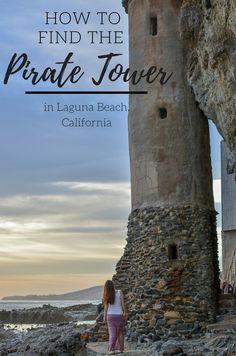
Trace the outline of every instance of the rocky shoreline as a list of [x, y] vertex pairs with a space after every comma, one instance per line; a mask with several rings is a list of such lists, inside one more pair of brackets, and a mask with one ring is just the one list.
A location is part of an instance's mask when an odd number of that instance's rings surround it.
[[[207, 334], [201, 337], [189, 339], [183, 338], [168, 338], [160, 340], [150, 344], [148, 342], [140, 344], [126, 344], [124, 356], [172, 356], [176, 355], [181, 356], [232, 356], [236, 354], [236, 339], [235, 332], [232, 331], [225, 334]], [[86, 348], [85, 356], [98, 356], [107, 354], [107, 343], [89, 343]]]
[[[102, 342], [98, 343], [94, 343], [90, 342], [86, 344], [86, 341], [82, 340], [81, 335], [86, 332], [88, 325], [83, 325], [79, 326], [74, 322], [51, 325], [41, 328], [33, 329], [26, 333], [20, 333], [13, 330], [5, 330], [2, 326], [0, 329], [0, 355], [5, 356], [9, 355], [16, 356], [58, 356], [62, 355], [67, 356], [86, 356], [107, 355], [107, 343]], [[215, 355], [222, 356], [232, 356], [236, 354], [236, 339], [235, 330], [228, 330], [227, 332], [219, 333], [207, 333], [203, 336], [195, 336], [191, 338], [178, 338], [166, 337], [154, 342], [145, 337], [137, 343], [127, 343], [126, 348], [125, 355], [134, 356], [138, 355], [147, 356], [169, 356], [173, 355], [186, 356], [203, 356], [207, 355], [211, 356]]]
[[54, 307], [49, 304], [45, 304], [41, 307], [33, 308], [29, 309], [9, 310], [0, 310], [0, 323], [21, 324], [46, 324], [66, 322], [72, 321], [76, 321], [95, 320], [97, 315], [97, 306], [92, 304], [83, 304], [60, 308], [58, 307]]
[[[9, 311], [3, 310], [0, 311], [0, 356], [12, 355], [17, 356], [22, 356], [26, 355], [33, 356], [40, 355], [45, 356], [68, 355], [76, 355], [84, 350], [86, 342], [81, 339], [81, 337], [89, 327], [89, 322], [95, 321], [99, 311], [98, 305], [88, 304], [76, 305], [62, 308], [54, 307], [49, 304], [46, 304], [39, 308], [13, 310]], [[29, 328], [23, 332], [16, 329], [7, 328], [7, 324], [28, 324]], [[32, 324], [44, 324], [44, 326], [39, 326], [33, 327]], [[83, 321], [85, 323], [80, 325]]]
[[[14, 311], [15, 319], [24, 321], [29, 320], [39, 321], [38, 315], [40, 315], [40, 320], [47, 321], [52, 320], [52, 315], [72, 319], [74, 320], [51, 324], [46, 322], [43, 327], [32, 328], [22, 332], [12, 329], [7, 329], [3, 322], [0, 326], [0, 356], [5, 356], [9, 355], [16, 356], [96, 356], [107, 354], [107, 330], [106, 326], [102, 321], [101, 306], [97, 306], [89, 304], [60, 308], [56, 308], [49, 305], [45, 305], [41, 308]], [[230, 305], [231, 300], [228, 297], [224, 302], [224, 309], [222, 314], [218, 318], [218, 322], [208, 326], [205, 334], [189, 333], [188, 336], [181, 334], [176, 335], [170, 330], [169, 335], [154, 334], [138, 335], [126, 335], [126, 350], [124, 355], [135, 356], [169, 356], [173, 355], [186, 356], [203, 356], [208, 355], [231, 356], [236, 355], [236, 316], [235, 309]], [[85, 323], [79, 326], [80, 320], [94, 320], [94, 324], [96, 317], [97, 323], [92, 326]]]
[[74, 355], [83, 350], [85, 346], [85, 342], [80, 340], [80, 334], [88, 327], [85, 325], [78, 326], [74, 321], [70, 323], [65, 323], [50, 325], [29, 330], [28, 332], [18, 332], [14, 330], [7, 330], [2, 327], [0, 329], [0, 355], [3, 356], [9, 355], [16, 356], [37, 356], [35, 355], [41, 356]]

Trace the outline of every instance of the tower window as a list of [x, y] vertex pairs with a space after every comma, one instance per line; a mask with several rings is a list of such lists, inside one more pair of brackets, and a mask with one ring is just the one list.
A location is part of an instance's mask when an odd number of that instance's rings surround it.
[[211, 0], [205, 0], [205, 6], [208, 10], [209, 9], [212, 7], [211, 2]]
[[151, 17], [150, 22], [150, 33], [152, 36], [156, 36], [158, 32], [158, 26], [157, 17]]
[[168, 245], [168, 256], [169, 260], [177, 260], [178, 258], [178, 249], [176, 244], [170, 244], [172, 245]]
[[161, 119], [165, 119], [167, 116], [167, 109], [165, 108], [159, 108], [159, 116]]

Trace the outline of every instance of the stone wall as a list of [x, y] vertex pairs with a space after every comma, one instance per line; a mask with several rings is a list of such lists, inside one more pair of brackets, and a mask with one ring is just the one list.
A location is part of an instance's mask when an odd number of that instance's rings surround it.
[[[129, 218], [127, 244], [123, 256], [117, 264], [114, 280], [116, 286], [124, 291], [129, 311], [129, 319], [127, 325], [128, 336], [135, 337], [145, 334], [177, 334], [203, 330], [206, 322], [214, 321], [217, 307], [217, 286], [219, 286], [218, 276], [216, 231], [215, 226], [215, 213], [207, 209], [201, 209], [197, 207], [184, 206], [180, 207], [151, 208], [139, 209], [132, 212]], [[177, 249], [175, 256], [174, 245]]]

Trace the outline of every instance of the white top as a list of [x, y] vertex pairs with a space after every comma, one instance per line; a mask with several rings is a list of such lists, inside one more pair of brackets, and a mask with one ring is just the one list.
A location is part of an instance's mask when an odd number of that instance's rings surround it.
[[108, 309], [107, 314], [110, 315], [123, 315], [123, 310], [121, 302], [121, 292], [120, 290], [116, 290], [115, 293], [115, 300], [114, 304], [108, 304]]

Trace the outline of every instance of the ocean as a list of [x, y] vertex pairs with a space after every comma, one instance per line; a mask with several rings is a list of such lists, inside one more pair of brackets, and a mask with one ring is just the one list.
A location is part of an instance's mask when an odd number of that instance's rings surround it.
[[75, 305], [79, 305], [91, 303], [96, 305], [102, 302], [99, 300], [87, 300], [83, 301], [71, 300], [64, 301], [66, 300], [54, 300], [56, 301], [50, 300], [39, 301], [31, 300], [24, 301], [22, 300], [16, 300], [12, 301], [4, 300], [0, 300], [0, 310], [11, 310], [16, 309], [14, 310], [23, 309], [28, 309], [32, 308], [41, 307], [45, 304], [50, 304], [51, 306], [60, 307], [66, 307]]

